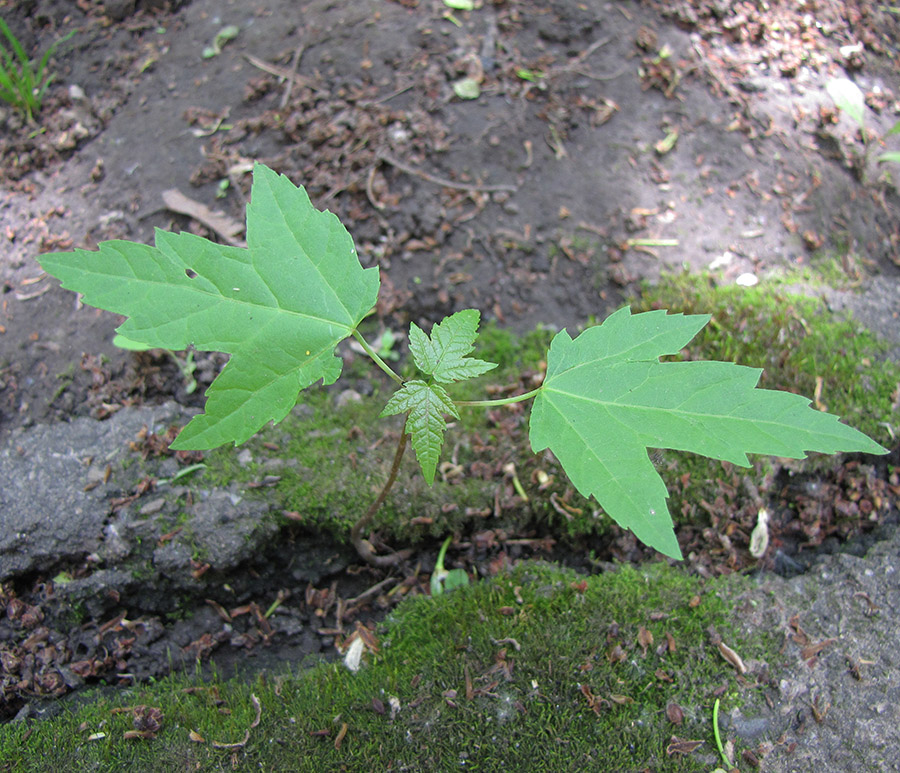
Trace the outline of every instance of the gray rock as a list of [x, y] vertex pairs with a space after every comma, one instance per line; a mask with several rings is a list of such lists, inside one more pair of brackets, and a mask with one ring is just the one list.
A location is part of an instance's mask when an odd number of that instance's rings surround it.
[[866, 281], [863, 292], [844, 292], [833, 290], [826, 293], [826, 299], [831, 309], [838, 311], [849, 309], [857, 320], [892, 345], [890, 357], [900, 363], [900, 293], [900, 285], [895, 278], [876, 276]]
[[764, 769], [773, 773], [792, 773], [796, 771], [900, 771], [897, 753], [900, 743], [900, 629], [896, 623], [900, 608], [900, 530], [892, 529], [888, 539], [875, 543], [863, 558], [845, 553], [822, 557], [807, 573], [788, 579], [763, 575], [759, 587], [741, 594], [732, 602], [748, 639], [764, 628], [780, 633], [784, 642], [777, 658], [778, 682], [766, 702], [760, 692], [750, 692], [742, 709], [741, 729], [734, 723], [735, 733], [756, 739], [747, 729], [760, 729], [771, 745]]
[[[182, 412], [173, 403], [162, 406], [120, 410], [104, 422], [83, 418], [67, 423], [34, 426], [14, 433], [0, 453], [0, 479], [4, 484], [0, 489], [0, 581], [25, 572], [45, 569], [65, 559], [79, 558], [96, 551], [104, 541], [104, 531], [110, 510], [108, 498], [117, 494], [114, 481], [104, 482], [106, 466], [124, 458], [128, 444], [144, 426], [161, 431]], [[116, 543], [113, 553], [127, 552], [127, 545]]]
[[114, 569], [99, 569], [84, 577], [64, 583], [56, 583], [55, 588], [56, 595], [73, 609], [83, 606], [87, 616], [100, 620], [106, 616], [114, 598], [124, 593], [135, 582], [130, 572]]
[[760, 738], [773, 731], [773, 723], [769, 718], [763, 717], [755, 717], [749, 718], [742, 716], [739, 711], [735, 711], [730, 718], [730, 726], [737, 735], [746, 740], [755, 740]]
[[[245, 498], [229, 491], [213, 491], [209, 497], [197, 503], [191, 511], [187, 529], [202, 559], [207, 562], [216, 570], [226, 570], [237, 565], [257, 553], [262, 545], [277, 532], [278, 528], [273, 519], [262, 518], [269, 506], [263, 501]], [[177, 539], [183, 538], [181, 533]]]
[[875, 276], [865, 280], [861, 288], [854, 290], [843, 290], [824, 286], [800, 284], [785, 286], [787, 291], [808, 295], [812, 297], [822, 297], [831, 311], [845, 315], [849, 312], [856, 320], [888, 344], [888, 357], [900, 363], [900, 285], [895, 278], [884, 276]]
[[191, 559], [191, 549], [186, 545], [172, 542], [158, 547], [154, 550], [152, 562], [154, 569], [164, 576], [170, 579], [175, 577], [180, 573], [189, 571]]

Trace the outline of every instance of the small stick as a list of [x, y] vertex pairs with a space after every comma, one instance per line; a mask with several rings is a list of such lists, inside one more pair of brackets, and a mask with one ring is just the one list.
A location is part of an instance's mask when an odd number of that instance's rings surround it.
[[373, 207], [380, 211], [385, 210], [385, 205], [377, 200], [374, 190], [374, 180], [376, 172], [376, 166], [373, 165], [368, 172], [366, 183], [366, 193], [369, 200]]
[[517, 191], [517, 186], [505, 185], [483, 185], [462, 183], [435, 176], [411, 166], [407, 165], [400, 161], [381, 152], [376, 158], [381, 161], [393, 166], [402, 171], [442, 186], [458, 190], [482, 192], [503, 191], [513, 192]]
[[285, 89], [280, 102], [280, 108], [284, 108], [289, 100], [297, 75], [300, 60], [305, 50], [305, 43], [301, 43], [295, 50], [290, 67], [290, 74], [285, 85]]
[[351, 608], [376, 595], [387, 585], [392, 582], [402, 582], [393, 576], [389, 576], [366, 590], [356, 597], [345, 602], [346, 608]]

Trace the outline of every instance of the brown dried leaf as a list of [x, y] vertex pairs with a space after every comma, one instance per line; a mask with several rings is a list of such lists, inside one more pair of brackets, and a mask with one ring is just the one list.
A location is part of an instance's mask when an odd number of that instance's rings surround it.
[[130, 730], [123, 733], [123, 738], [128, 739], [152, 739], [156, 737], [155, 733], [150, 731], [134, 730]]
[[334, 741], [334, 746], [335, 750], [340, 750], [340, 748], [349, 728], [348, 723], [344, 722]]
[[747, 671], [746, 667], [738, 654], [733, 650], [722, 642], [720, 641], [717, 646], [718, 650], [724, 659], [736, 669], [741, 674], [745, 674]]
[[811, 644], [802, 648], [801, 651], [801, 656], [804, 660], [808, 660], [814, 657], [823, 649], [838, 640], [835, 638], [830, 638], [820, 642]]
[[643, 626], [639, 626], [638, 637], [638, 643], [641, 648], [644, 656], [646, 656], [648, 647], [652, 646], [654, 642], [654, 638], [651, 632]]
[[189, 735], [189, 740], [196, 743], [205, 743], [205, 740], [200, 734], [193, 730], [190, 730]]
[[607, 652], [607, 659], [613, 664], [624, 661], [627, 657], [626, 653], [620, 645], [618, 643]]
[[681, 725], [684, 718], [683, 710], [675, 703], [669, 703], [666, 708], [666, 715], [670, 722], [676, 725]]
[[655, 675], [657, 679], [670, 683], [675, 682], [671, 675], [667, 673], [664, 669], [660, 668], [655, 671]]
[[355, 632], [362, 640], [365, 646], [370, 652], [377, 653], [379, 650], [379, 641], [373, 630], [371, 630], [358, 621], [355, 622]]
[[675, 653], [677, 648], [676, 643], [672, 634], [667, 631], [665, 634], [669, 653]]

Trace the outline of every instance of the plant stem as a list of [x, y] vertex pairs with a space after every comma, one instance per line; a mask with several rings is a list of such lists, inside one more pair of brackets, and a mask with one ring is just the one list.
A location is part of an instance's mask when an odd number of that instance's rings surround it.
[[725, 753], [721, 739], [718, 722], [718, 714], [720, 700], [716, 698], [713, 709], [713, 721], [714, 735], [718, 750], [723, 761], [727, 766], [731, 767], [732, 764]]
[[495, 407], [524, 401], [533, 398], [540, 392], [541, 387], [522, 394], [506, 398], [491, 400], [469, 401], [454, 401], [456, 406], [479, 407]]
[[411, 550], [403, 550], [384, 556], [378, 556], [374, 554], [370, 543], [362, 538], [362, 531], [371, 521], [387, 497], [397, 477], [408, 440], [408, 435], [404, 430], [399, 439], [389, 475], [380, 493], [365, 513], [357, 522], [351, 530], [351, 540], [359, 555], [370, 564], [381, 567], [395, 565], [412, 554]]
[[373, 348], [362, 336], [359, 331], [354, 329], [352, 333], [353, 337], [358, 341], [368, 355], [376, 364], [381, 369], [391, 378], [401, 386], [403, 382], [400, 376], [396, 373], [390, 367], [378, 354]]

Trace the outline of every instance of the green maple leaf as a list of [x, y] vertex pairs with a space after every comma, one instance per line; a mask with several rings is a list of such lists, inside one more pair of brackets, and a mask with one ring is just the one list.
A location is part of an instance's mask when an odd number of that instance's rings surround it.
[[378, 268], [362, 269], [351, 237], [334, 214], [314, 209], [305, 191], [261, 164], [254, 169], [250, 204], [247, 208], [247, 248], [223, 246], [184, 232], [178, 235], [156, 230], [156, 247], [115, 240], [101, 244], [97, 253], [80, 250], [41, 256], [42, 267], [62, 280], [63, 286], [82, 293], [88, 304], [128, 316], [117, 332], [134, 343], [174, 350], [195, 349], [231, 353], [231, 359], [207, 391], [206, 412], [192, 419], [171, 447], [201, 449], [245, 441], [266, 423], [283, 419], [295, 404], [299, 391], [315, 382], [333, 383], [341, 373], [341, 360], [333, 354], [336, 344], [351, 333], [376, 302], [379, 286]]
[[430, 486], [433, 482], [437, 463], [440, 454], [446, 423], [443, 414], [448, 414], [458, 419], [459, 415], [455, 405], [444, 389], [439, 385], [426, 383], [420, 380], [413, 380], [404, 384], [402, 388], [394, 393], [383, 410], [381, 416], [386, 416], [409, 412], [404, 430], [411, 435], [412, 444], [426, 480]]
[[707, 315], [686, 316], [657, 311], [634, 315], [625, 307], [612, 315], [601, 325], [587, 330], [573, 340], [564, 329], [552, 341], [545, 380], [534, 403], [530, 421], [530, 442], [535, 453], [548, 447], [557, 457], [573, 483], [584, 496], [594, 496], [607, 513], [622, 526], [632, 530], [641, 541], [674, 558], [682, 557], [666, 505], [667, 491], [648, 456], [647, 447], [689, 451], [749, 467], [747, 452], [803, 459], [806, 451], [886, 453], [885, 449], [855, 429], [840, 423], [837, 417], [811, 409], [808, 399], [794, 394], [756, 388], [762, 370], [720, 362], [660, 362], [658, 357], [678, 353], [710, 319]]
[[496, 364], [466, 356], [473, 350], [481, 313], [473, 309], [467, 309], [455, 313], [433, 326], [430, 337], [413, 322], [410, 326], [409, 346], [415, 363], [419, 370], [441, 383], [450, 383], [475, 377], [495, 368]]

